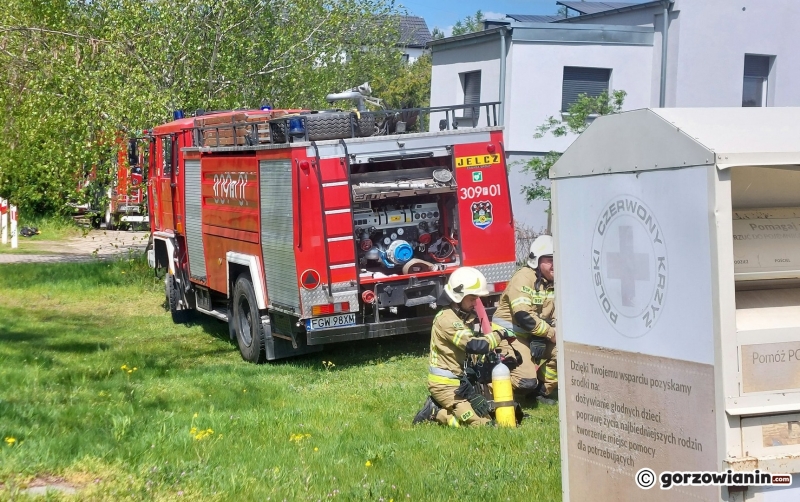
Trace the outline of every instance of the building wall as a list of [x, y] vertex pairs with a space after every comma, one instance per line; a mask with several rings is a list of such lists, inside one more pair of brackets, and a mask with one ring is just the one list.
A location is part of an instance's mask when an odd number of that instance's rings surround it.
[[427, 50], [420, 48], [403, 47], [403, 53], [408, 55], [408, 64], [412, 63], [421, 57]]
[[741, 107], [744, 61], [744, 54], [777, 56], [770, 75], [771, 90], [766, 101], [769, 106], [800, 106], [800, 53], [797, 49], [798, 31], [800, 24], [800, 2], [793, 0], [761, 0], [757, 2], [732, 2], [724, 0], [705, 0], [701, 2], [689, 0], [678, 0], [674, 7], [680, 19], [680, 45], [677, 56], [676, 98], [671, 106], [684, 107], [715, 106]]
[[[728, 0], [675, 0], [670, 16], [666, 100], [666, 107], [741, 107], [744, 63], [744, 54], [776, 56], [770, 77], [767, 106], [800, 106], [800, 87], [796, 84], [800, 79], [800, 52], [796, 48], [797, 29], [800, 24], [800, 3], [796, 0], [760, 0], [756, 2], [732, 2]], [[575, 21], [584, 24], [610, 24], [636, 26], [652, 25], [655, 29], [651, 85], [652, 91], [651, 106], [659, 106], [661, 43], [663, 20], [663, 9], [657, 7], [633, 12], [616, 14]]]
[[651, 72], [653, 47], [649, 46], [621, 46], [617, 45], [541, 43], [514, 41], [510, 64], [512, 76], [507, 94], [508, 105], [506, 116], [508, 150], [516, 152], [534, 152], [563, 151], [574, 139], [574, 135], [557, 138], [549, 134], [539, 140], [533, 138], [536, 129], [550, 117], [561, 118], [563, 71], [564, 66], [608, 68], [612, 70], [609, 85], [611, 90], [624, 90], [628, 93], [624, 103], [624, 109], [634, 109], [648, 107], [650, 103], [650, 81], [648, 77]]
[[[499, 60], [500, 46], [499, 37], [486, 37], [489, 39], [480, 42], [444, 50], [436, 50], [432, 52], [431, 107], [464, 104], [464, 90], [462, 84], [461, 73], [481, 70], [481, 81], [480, 98], [481, 102], [499, 101]], [[430, 131], [439, 131], [439, 120], [446, 118], [444, 113], [431, 113]], [[480, 109], [479, 126], [486, 126], [485, 111]]]

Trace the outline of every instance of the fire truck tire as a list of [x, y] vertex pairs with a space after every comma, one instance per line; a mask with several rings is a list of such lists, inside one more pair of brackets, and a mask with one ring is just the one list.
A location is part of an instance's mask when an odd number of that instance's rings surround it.
[[307, 114], [305, 121], [309, 140], [314, 141], [344, 138], [351, 136], [350, 113], [331, 113]]
[[177, 324], [183, 324], [188, 322], [190, 311], [182, 309], [180, 309], [180, 293], [177, 287], [174, 276], [170, 274], [165, 278], [166, 295], [169, 308], [173, 322]]
[[253, 363], [260, 363], [264, 362], [265, 339], [261, 323], [255, 292], [248, 274], [241, 274], [236, 281], [233, 293], [233, 316], [237, 342], [243, 359]]

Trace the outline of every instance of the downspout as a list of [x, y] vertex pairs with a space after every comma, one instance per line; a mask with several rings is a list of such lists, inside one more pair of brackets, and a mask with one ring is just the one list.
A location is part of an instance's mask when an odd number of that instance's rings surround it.
[[501, 45], [500, 50], [500, 65], [499, 88], [499, 120], [497, 125], [504, 125], [505, 92], [506, 84], [506, 29], [504, 26], [500, 31], [500, 41]]
[[660, 81], [660, 90], [659, 107], [664, 108], [665, 106], [666, 85], [667, 69], [668, 40], [669, 26], [669, 12], [674, 0], [663, 0], [663, 17], [662, 40], [661, 70]]

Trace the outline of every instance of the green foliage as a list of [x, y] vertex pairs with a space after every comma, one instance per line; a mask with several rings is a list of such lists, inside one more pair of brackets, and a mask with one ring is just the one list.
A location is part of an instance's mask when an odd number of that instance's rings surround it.
[[444, 31], [437, 27], [434, 27], [432, 31], [432, 37], [435, 41], [440, 39], [445, 38], [445, 36]]
[[482, 11], [478, 10], [473, 17], [468, 15], [464, 20], [459, 20], [454, 24], [452, 34], [454, 36], [475, 32], [483, 30], [483, 25], [484, 17]]
[[387, 108], [394, 109], [428, 107], [430, 100], [431, 76], [431, 54], [425, 54], [410, 64], [402, 64], [396, 71], [383, 75], [377, 75], [371, 83], [373, 90], [373, 95], [383, 100]]
[[[623, 90], [616, 90], [609, 93], [603, 93], [595, 98], [582, 93], [560, 120], [551, 116], [535, 130], [534, 139], [540, 139], [549, 133], [556, 137], [561, 137], [571, 134], [579, 135], [587, 128], [593, 117], [620, 112], [627, 93]], [[528, 202], [535, 200], [550, 200], [550, 186], [542, 182], [548, 179], [550, 169], [561, 156], [559, 152], [551, 151], [540, 157], [534, 157], [523, 166], [523, 171], [531, 173], [535, 179], [531, 185], [524, 186], [522, 190]]]
[[523, 403], [530, 416], [519, 429], [490, 428], [450, 429], [432, 424], [412, 426], [410, 422], [426, 397], [428, 335], [401, 336], [331, 345], [322, 353], [260, 366], [244, 363], [228, 337], [227, 324], [199, 315], [189, 325], [175, 326], [164, 308], [164, 286], [139, 258], [108, 263], [4, 265], [0, 274], [0, 448], [0, 500], [11, 496], [33, 477], [62, 477], [79, 488], [74, 500], [291, 500], [411, 500], [438, 501], [495, 499], [561, 501], [558, 408]]
[[170, 120], [172, 110], [221, 109], [258, 106], [266, 100], [276, 107], [326, 107], [325, 95], [398, 70], [398, 27], [384, 21], [398, 14], [391, 0], [111, 0], [73, 1], [9, 0], [0, 13], [0, 196], [9, 198], [27, 213], [47, 214], [68, 211], [67, 201], [82, 202], [84, 179], [95, 169], [102, 185], [108, 180], [118, 132], [134, 133]]

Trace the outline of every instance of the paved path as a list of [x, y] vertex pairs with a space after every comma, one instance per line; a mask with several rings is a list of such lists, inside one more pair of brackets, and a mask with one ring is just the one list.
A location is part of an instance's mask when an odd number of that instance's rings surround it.
[[39, 241], [37, 236], [30, 238], [19, 237], [20, 249], [26, 249], [30, 254], [14, 254], [0, 253], [0, 264], [13, 263], [41, 263], [90, 261], [94, 259], [107, 259], [122, 254], [126, 254], [130, 251], [143, 252], [148, 244], [149, 232], [133, 231], [109, 231], [101, 230], [90, 230], [85, 237], [79, 236], [60, 241]]

